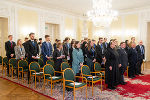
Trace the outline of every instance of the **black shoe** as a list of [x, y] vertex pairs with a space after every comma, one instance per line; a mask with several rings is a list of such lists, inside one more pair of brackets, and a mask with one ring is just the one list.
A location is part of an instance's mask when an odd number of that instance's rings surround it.
[[121, 85], [126, 85], [128, 83], [126, 82], [122, 82]]
[[142, 73], [140, 73], [140, 75], [145, 75]]
[[112, 87], [108, 87], [108, 89], [115, 90], [117, 88], [113, 86]]

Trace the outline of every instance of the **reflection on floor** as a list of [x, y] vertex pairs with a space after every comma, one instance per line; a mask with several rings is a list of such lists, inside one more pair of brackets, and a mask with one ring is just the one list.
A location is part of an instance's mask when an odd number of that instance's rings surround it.
[[22, 87], [18, 85], [8, 81], [0, 78], [0, 100], [50, 100], [50, 99], [46, 97], [32, 91], [26, 88]]

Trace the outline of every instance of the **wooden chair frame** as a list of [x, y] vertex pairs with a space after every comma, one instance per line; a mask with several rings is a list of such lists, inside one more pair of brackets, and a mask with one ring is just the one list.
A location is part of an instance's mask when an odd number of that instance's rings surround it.
[[[36, 71], [34, 70], [30, 70], [30, 65], [33, 63], [37, 63], [39, 67], [40, 70], [40, 65], [36, 62], [31, 62], [29, 65], [30, 76], [29, 80], [29, 84], [30, 84], [31, 78], [31, 76], [35, 77], [35, 89], [36, 87], [36, 77], [38, 77], [39, 79], [39, 83], [40, 81], [40, 79], [43, 75], [37, 75], [36, 76]], [[32, 75], [31, 72], [34, 72], [35, 74], [35, 75]]]
[[[82, 78], [83, 81], [83, 78], [86, 83], [86, 85], [78, 88], [75, 88], [75, 81], [68, 80], [65, 80], [64, 75], [65, 70], [69, 69], [74, 73], [72, 69], [70, 68], [66, 68], [63, 72], [63, 100], [64, 100], [65, 92], [65, 87], [70, 88], [74, 89], [73, 90], [74, 100], [75, 100], [75, 91], [81, 88], [82, 88], [86, 87], [86, 98], [87, 100], [87, 79], [84, 77], [79, 76], [75, 76], [75, 78]], [[69, 82], [74, 83], [74, 86], [73, 87], [69, 86], [66, 86], [65, 83], [66, 81]]]
[[92, 75], [92, 73], [95, 74], [99, 73], [101, 75], [97, 77], [100, 77], [101, 79], [97, 80], [98, 81], [93, 81], [93, 76], [91, 75], [87, 75], [83, 74], [82, 69], [83, 66], [85, 66], [89, 68], [87, 65], [83, 65], [81, 68], [81, 73], [82, 77], [88, 77], [88, 76], [92, 77], [92, 81], [87, 80], [88, 83], [89, 81], [89, 84], [92, 83], [92, 97], [93, 95], [93, 84], [99, 82], [100, 80], [101, 84], [101, 93], [102, 91], [102, 75], [100, 72], [90, 72]]
[[[19, 79], [19, 72], [23, 73], [22, 74], [22, 80], [23, 82], [23, 77], [24, 73], [27, 73], [28, 75], [28, 71], [26, 72], [23, 71], [23, 67], [21, 67], [19, 66], [19, 62], [23, 60], [19, 60], [18, 63], [18, 81]], [[24, 60], [27, 64], [28, 66], [28, 62], [25, 60]], [[19, 69], [22, 69], [22, 71], [19, 71]]]
[[[50, 81], [51, 85], [51, 97], [52, 95], [52, 88], [54, 88], [54, 83], [62, 81], [63, 83], [63, 79], [56, 80], [52, 80], [52, 76], [50, 74], [44, 74], [44, 70], [45, 66], [49, 65], [49, 66], [53, 68], [54, 74], [55, 77], [55, 73], [60, 73], [56, 71], [55, 71], [52, 65], [48, 64], [44, 66], [43, 69], [44, 81], [43, 87], [45, 91], [45, 81], [47, 81], [47, 86], [49, 81]], [[51, 77], [51, 80], [47, 79], [45, 79], [45, 76], [47, 75]], [[62, 86], [62, 83], [61, 84]]]

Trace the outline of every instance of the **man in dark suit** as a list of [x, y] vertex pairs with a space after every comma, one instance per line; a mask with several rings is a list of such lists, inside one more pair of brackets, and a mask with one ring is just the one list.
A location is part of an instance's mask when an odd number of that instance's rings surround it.
[[104, 58], [104, 51], [103, 38], [100, 37], [98, 43], [96, 47], [96, 53], [97, 57], [96, 55], [96, 61], [100, 63], [101, 65]]
[[[34, 36], [35, 38], [35, 34], [33, 33], [31, 33], [29, 34], [30, 40], [27, 41], [26, 45], [26, 49], [25, 49], [28, 56], [27, 59], [28, 57], [28, 62], [29, 64], [34, 61], [37, 61], [38, 56], [39, 52], [39, 48], [37, 42], [37, 40], [36, 42]], [[29, 81], [30, 74], [28, 70], [28, 72], [28, 83]]]
[[52, 59], [52, 53], [53, 51], [52, 46], [50, 42], [50, 36], [49, 35], [45, 35], [45, 39], [46, 41], [42, 43], [42, 52], [44, 64], [46, 64], [46, 61], [50, 59], [51, 57]]
[[[16, 43], [11, 40], [13, 40], [13, 36], [11, 35], [9, 35], [8, 38], [9, 40], [6, 42], [5, 43], [6, 57], [7, 55], [8, 60], [12, 58], [15, 58], [15, 52], [14, 48], [16, 45]], [[7, 64], [7, 72], [9, 75], [9, 66]]]
[[141, 72], [141, 66], [143, 62], [143, 59], [145, 59], [145, 48], [142, 41], [141, 42], [140, 40], [139, 45], [136, 46], [136, 48], [138, 56], [138, 61], [136, 70], [136, 74], [139, 75], [139, 74], [143, 75]]
[[37, 57], [39, 53], [39, 48], [37, 42], [36, 40], [35, 42], [34, 36], [35, 38], [35, 34], [33, 33], [31, 33], [29, 34], [30, 40], [27, 41], [26, 46], [26, 51], [28, 55], [28, 62], [30, 63], [34, 61], [37, 61]]
[[107, 38], [104, 38], [104, 42], [103, 43], [105, 52], [109, 44], [107, 42]]
[[138, 58], [136, 49], [136, 45], [133, 41], [131, 44], [131, 47], [128, 52], [129, 68], [129, 77], [131, 78], [135, 78], [135, 74], [137, 63]]
[[126, 45], [125, 42], [121, 42], [120, 44], [120, 48], [118, 49], [117, 49], [119, 56], [119, 62], [121, 65], [120, 69], [119, 67], [120, 75], [121, 75], [120, 78], [120, 84], [124, 85], [127, 83], [125, 82], [124, 81], [124, 73], [128, 65], [128, 55], [125, 50]]
[[71, 48], [71, 44], [69, 43], [70, 39], [71, 38], [67, 37], [65, 38], [65, 42], [63, 46], [63, 51], [67, 60], [71, 60], [68, 58], [70, 58], [69, 49]]

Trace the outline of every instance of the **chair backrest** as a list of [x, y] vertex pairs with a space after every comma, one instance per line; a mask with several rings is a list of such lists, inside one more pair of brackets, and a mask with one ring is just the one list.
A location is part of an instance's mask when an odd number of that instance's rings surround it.
[[90, 73], [90, 69], [87, 65], [83, 65], [81, 68], [81, 74], [84, 75], [92, 75]]
[[48, 64], [46, 64], [43, 69], [43, 73], [46, 74], [51, 74], [49, 75], [54, 76], [54, 71], [55, 71], [52, 65]]
[[67, 59], [63, 59], [62, 62], [68, 62]]
[[47, 59], [46, 64], [49, 64], [53, 66], [54, 68], [54, 61], [52, 60], [48, 60]]
[[[63, 78], [66, 80], [68, 80], [74, 81], [75, 80], [75, 76], [73, 70], [70, 68], [66, 68], [63, 72]], [[64, 83], [66, 84], [71, 83], [66, 81], [67, 82]]]
[[9, 58], [5, 57], [3, 59], [3, 66], [8, 64], [8, 59]]
[[94, 65], [94, 70], [97, 71], [101, 71], [101, 65], [97, 62], [95, 62]]
[[29, 63], [25, 60], [19, 60], [18, 65], [18, 67], [23, 67], [23, 69], [29, 69], [28, 64]]
[[0, 56], [0, 64], [2, 64], [3, 58], [4, 57]]
[[38, 59], [38, 63], [40, 66], [41, 67], [45, 66], [44, 65], [44, 63], [42, 59]]
[[13, 67], [17, 67], [18, 63], [17, 65], [17, 60], [15, 58], [11, 58], [9, 61], [9, 65], [12, 65]]
[[29, 66], [29, 70], [35, 70], [36, 72], [40, 72], [40, 65], [36, 62], [31, 62]]
[[70, 66], [67, 62], [63, 62], [62, 64], [61, 62], [61, 71], [65, 70], [66, 68], [70, 68]]

